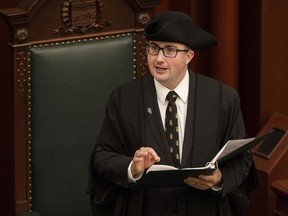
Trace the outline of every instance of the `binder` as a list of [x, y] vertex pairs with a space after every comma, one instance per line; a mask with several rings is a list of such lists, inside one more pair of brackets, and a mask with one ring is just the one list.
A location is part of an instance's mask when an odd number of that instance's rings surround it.
[[200, 175], [210, 175], [218, 168], [218, 164], [220, 164], [252, 148], [264, 140], [267, 136], [273, 132], [273, 129], [265, 134], [259, 137], [255, 138], [241, 139], [229, 140], [214, 157], [211, 162], [207, 162], [206, 166], [202, 167], [182, 168], [180, 169], [172, 166], [157, 164], [151, 166], [136, 183], [133, 183], [129, 186], [133, 189], [146, 188], [153, 188], [176, 187], [185, 187], [187, 186], [184, 182], [185, 179], [189, 177], [196, 177]]

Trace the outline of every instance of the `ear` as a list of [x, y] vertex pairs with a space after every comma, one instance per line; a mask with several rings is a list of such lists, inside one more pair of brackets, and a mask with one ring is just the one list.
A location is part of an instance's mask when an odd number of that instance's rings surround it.
[[193, 50], [189, 50], [189, 52], [187, 52], [186, 59], [187, 64], [189, 64], [189, 63], [194, 57], [194, 51]]

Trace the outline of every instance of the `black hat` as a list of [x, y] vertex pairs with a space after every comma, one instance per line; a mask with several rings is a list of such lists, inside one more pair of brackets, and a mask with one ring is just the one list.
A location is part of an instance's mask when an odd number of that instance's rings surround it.
[[212, 35], [197, 26], [189, 16], [183, 13], [174, 11], [165, 11], [158, 14], [151, 22], [147, 24], [144, 30], [145, 36], [147, 40], [161, 41], [170, 42], [175, 42], [180, 43], [186, 45], [193, 50], [197, 50], [209, 47], [217, 44], [217, 39]]

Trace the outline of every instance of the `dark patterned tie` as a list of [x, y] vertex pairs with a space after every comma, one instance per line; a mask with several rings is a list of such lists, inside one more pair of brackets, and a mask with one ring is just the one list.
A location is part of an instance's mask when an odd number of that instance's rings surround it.
[[165, 130], [167, 139], [169, 146], [170, 152], [172, 156], [174, 163], [178, 168], [180, 165], [179, 145], [178, 127], [178, 123], [177, 108], [175, 102], [178, 96], [176, 92], [172, 91], [170, 91], [167, 95], [166, 99], [168, 100], [168, 103], [166, 111], [165, 126]]

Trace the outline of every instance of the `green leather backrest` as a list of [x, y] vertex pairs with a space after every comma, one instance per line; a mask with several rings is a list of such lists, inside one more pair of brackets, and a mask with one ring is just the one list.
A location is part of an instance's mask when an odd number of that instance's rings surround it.
[[88, 161], [104, 116], [105, 104], [109, 94], [114, 88], [127, 81], [132, 79], [134, 75], [135, 55], [133, 33], [119, 36], [89, 39], [42, 45], [31, 46], [30, 50], [31, 104], [31, 143], [32, 211], [38, 212], [42, 216], [85, 216], [90, 215], [89, 197], [86, 193], [88, 178]]

